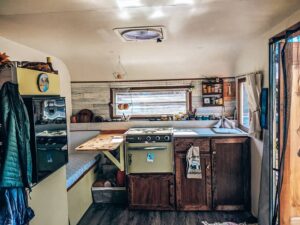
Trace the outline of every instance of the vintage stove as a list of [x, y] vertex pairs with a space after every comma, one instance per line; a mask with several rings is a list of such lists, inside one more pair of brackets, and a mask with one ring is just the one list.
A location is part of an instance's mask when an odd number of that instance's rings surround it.
[[174, 173], [173, 158], [173, 147], [172, 143], [173, 135], [173, 128], [167, 127], [158, 127], [156, 128], [133, 128], [129, 129], [126, 133], [126, 173], [129, 174], [157, 173]]
[[173, 132], [173, 128], [169, 127], [160, 127], [156, 128], [133, 128], [129, 129], [126, 133], [126, 142], [133, 143], [153, 142], [171, 142], [172, 140]]

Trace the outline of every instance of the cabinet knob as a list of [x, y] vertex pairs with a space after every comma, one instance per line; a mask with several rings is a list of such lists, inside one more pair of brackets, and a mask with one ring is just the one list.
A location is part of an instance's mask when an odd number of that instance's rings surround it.
[[206, 167], [206, 169], [210, 169], [210, 165], [209, 163]]
[[215, 155], [216, 153], [216, 151], [214, 151], [211, 153]]

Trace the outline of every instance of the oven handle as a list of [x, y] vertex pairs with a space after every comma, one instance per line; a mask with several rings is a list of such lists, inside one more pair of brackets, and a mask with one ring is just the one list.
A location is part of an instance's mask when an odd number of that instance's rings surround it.
[[147, 150], [145, 151], [154, 150], [167, 150], [167, 147], [163, 146], [148, 146], [146, 147], [129, 147], [128, 149], [129, 151], [142, 150]]

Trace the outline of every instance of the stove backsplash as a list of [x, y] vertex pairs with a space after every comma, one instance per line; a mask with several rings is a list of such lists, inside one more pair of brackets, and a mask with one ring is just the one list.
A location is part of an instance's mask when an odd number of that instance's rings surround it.
[[[202, 80], [179, 80], [173, 81], [167, 80], [169, 81], [158, 81], [126, 82], [118, 82], [96, 83], [72, 83], [71, 87], [72, 89], [72, 113], [73, 115], [77, 113], [83, 109], [88, 109], [92, 110], [95, 116], [99, 115], [105, 118], [109, 118], [109, 107], [108, 105], [110, 101], [110, 88], [142, 87], [165, 86], [180, 86], [193, 85], [194, 87], [192, 94], [192, 105], [193, 109], [197, 109], [197, 114], [213, 114], [216, 116], [220, 116], [222, 113], [222, 107], [202, 107], [202, 97], [201, 84]], [[225, 115], [228, 117], [233, 117], [236, 106], [236, 100], [226, 100], [226, 98], [224, 102], [225, 108]], [[226, 78], [223, 82], [230, 82], [235, 80], [232, 78]]]

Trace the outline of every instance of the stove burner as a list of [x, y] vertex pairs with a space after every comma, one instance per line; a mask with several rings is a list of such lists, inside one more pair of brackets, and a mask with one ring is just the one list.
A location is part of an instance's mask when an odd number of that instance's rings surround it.
[[173, 132], [173, 128], [167, 127], [158, 127], [154, 128], [133, 128], [129, 129], [126, 133], [126, 141], [132, 143], [154, 142], [170, 142], [172, 139]]

